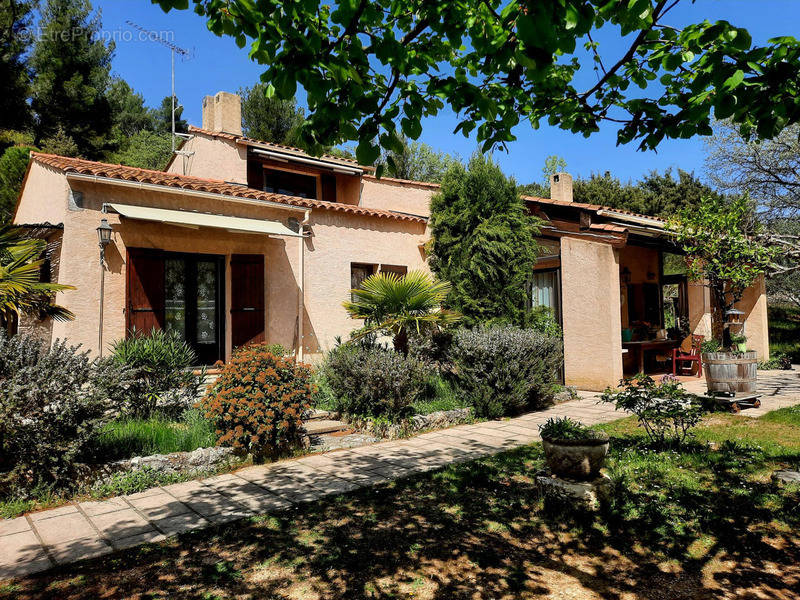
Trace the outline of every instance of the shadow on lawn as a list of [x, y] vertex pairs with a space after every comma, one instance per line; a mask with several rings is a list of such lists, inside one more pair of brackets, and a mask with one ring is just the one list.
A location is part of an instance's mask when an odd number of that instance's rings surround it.
[[[0, 597], [31, 598], [93, 598], [100, 597], [201, 598], [329, 598], [344, 599], [418, 596], [446, 600], [464, 598], [532, 597], [571, 588], [584, 588], [611, 599], [633, 594], [648, 598], [718, 598], [720, 593], [704, 588], [700, 571], [721, 554], [736, 567], [715, 570], [714, 580], [729, 596], [746, 598], [758, 586], [787, 591], [797, 578], [798, 540], [791, 532], [800, 524], [798, 491], [780, 491], [770, 483], [753, 483], [746, 477], [770, 461], [796, 462], [800, 456], [768, 457], [751, 448], [728, 443], [715, 452], [700, 449], [673, 455], [653, 455], [675, 463], [703, 467], [700, 487], [696, 476], [682, 478], [669, 469], [649, 469], [647, 479], [618, 483], [616, 498], [603, 514], [591, 520], [559, 515], [542, 510], [533, 475], [544, 465], [539, 445], [367, 490], [186, 536], [165, 545], [139, 548], [21, 580], [17, 591], [0, 591]], [[621, 464], [641, 449], [641, 438], [615, 438], [614, 462]], [[667, 556], [681, 567], [680, 573], [666, 573], [658, 568]], [[777, 517], [789, 527], [768, 525]], [[769, 571], [767, 561], [779, 567]]]

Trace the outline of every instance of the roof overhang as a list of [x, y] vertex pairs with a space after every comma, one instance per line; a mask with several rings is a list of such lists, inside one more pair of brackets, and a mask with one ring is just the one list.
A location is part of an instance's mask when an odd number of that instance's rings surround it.
[[108, 203], [103, 205], [104, 210], [110, 209], [122, 216], [129, 219], [148, 221], [196, 229], [203, 228], [209, 228], [222, 229], [230, 232], [262, 234], [289, 237], [303, 237], [302, 234], [277, 221], [254, 219], [180, 210], [174, 210], [114, 203]]
[[340, 163], [322, 158], [316, 158], [301, 156], [293, 152], [281, 150], [266, 146], [261, 146], [256, 143], [248, 141], [241, 141], [251, 148], [254, 153], [279, 162], [291, 162], [332, 170], [333, 172], [356, 176], [364, 173], [363, 169], [359, 167]]
[[664, 220], [644, 215], [638, 215], [606, 208], [602, 208], [596, 211], [597, 215], [614, 219], [625, 222], [668, 231], [667, 224]]
[[66, 176], [68, 180], [72, 180], [111, 185], [187, 196], [220, 199], [237, 203], [259, 206], [267, 206], [278, 209], [288, 210], [301, 213], [311, 210], [310, 208], [289, 205], [284, 203], [265, 200], [248, 199], [230, 195], [159, 184], [142, 182], [101, 176], [67, 172]]

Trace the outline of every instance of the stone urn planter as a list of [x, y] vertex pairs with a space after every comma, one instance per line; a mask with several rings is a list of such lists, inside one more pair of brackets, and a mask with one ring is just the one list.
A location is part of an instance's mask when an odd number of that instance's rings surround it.
[[609, 443], [607, 435], [602, 437], [582, 439], [568, 439], [542, 438], [546, 461], [553, 474], [558, 476], [581, 481], [586, 481], [596, 478], [604, 464], [609, 448]]
[[587, 481], [596, 478], [604, 463], [609, 447], [609, 437], [604, 433], [590, 429], [578, 422], [566, 418], [549, 419], [540, 429], [545, 457], [551, 472], [556, 476], [582, 481]]

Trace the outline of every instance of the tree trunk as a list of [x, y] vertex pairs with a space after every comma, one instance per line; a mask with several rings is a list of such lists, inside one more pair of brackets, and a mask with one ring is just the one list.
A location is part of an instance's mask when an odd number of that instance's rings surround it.
[[401, 328], [398, 332], [393, 339], [393, 345], [396, 352], [401, 353], [405, 356], [407, 356], [409, 351], [408, 342], [408, 336], [405, 328]]

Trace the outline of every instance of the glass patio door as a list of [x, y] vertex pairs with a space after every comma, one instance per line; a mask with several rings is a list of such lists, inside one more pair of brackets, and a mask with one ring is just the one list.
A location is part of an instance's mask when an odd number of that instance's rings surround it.
[[223, 297], [222, 291], [223, 269], [224, 262], [221, 257], [201, 255], [175, 255], [165, 258], [165, 330], [178, 332], [196, 352], [200, 364], [210, 364], [223, 359], [224, 337], [221, 305]]

